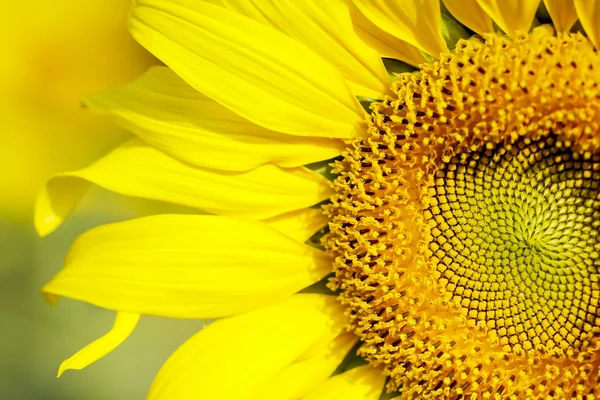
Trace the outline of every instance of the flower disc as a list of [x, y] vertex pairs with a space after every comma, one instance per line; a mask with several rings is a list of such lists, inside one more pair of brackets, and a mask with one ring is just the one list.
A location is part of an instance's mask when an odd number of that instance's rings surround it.
[[373, 104], [367, 135], [350, 144], [343, 160], [336, 165], [335, 193], [327, 210], [332, 222], [323, 243], [335, 259], [335, 275], [330, 284], [348, 310], [350, 327], [363, 341], [360, 354], [390, 377], [389, 390], [400, 388], [407, 398], [581, 398], [599, 395], [600, 277], [600, 158], [599, 135], [600, 109], [599, 72], [600, 58], [587, 38], [577, 34], [556, 34], [544, 25], [514, 41], [499, 35], [461, 41], [454, 52], [412, 74], [399, 75], [391, 96]]

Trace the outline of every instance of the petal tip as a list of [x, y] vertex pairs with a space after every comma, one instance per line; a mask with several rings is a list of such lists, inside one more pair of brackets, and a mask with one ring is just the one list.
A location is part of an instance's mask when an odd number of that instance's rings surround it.
[[46, 301], [51, 305], [55, 305], [58, 301], [60, 298], [60, 296], [56, 294], [51, 292], [48, 288], [50, 286], [51, 282], [50, 281], [42, 290], [42, 294]]
[[80, 370], [95, 362], [115, 349], [131, 334], [140, 318], [139, 314], [124, 312], [117, 312], [115, 322], [111, 330], [106, 334], [88, 345], [61, 363], [57, 374], [57, 378], [61, 376], [65, 371], [71, 369]]
[[63, 221], [53, 210], [53, 209], [47, 188], [46, 186], [37, 196], [34, 207], [34, 216], [33, 220], [35, 229], [38, 234], [41, 238], [44, 238], [55, 230], [61, 225]]
[[59, 367], [56, 378], [60, 378], [66, 370], [71, 369], [65, 366], [66, 361], [64, 361]]
[[34, 218], [34, 225], [37, 232], [40, 237], [43, 238], [47, 236], [55, 230], [61, 223], [55, 215], [48, 215], [44, 216], [37, 212]]
[[75, 208], [89, 187], [90, 183], [82, 180], [75, 175], [76, 173], [68, 174], [54, 176], [49, 180], [37, 196], [34, 207], [34, 226], [39, 236], [44, 237], [50, 234], [60, 226]]

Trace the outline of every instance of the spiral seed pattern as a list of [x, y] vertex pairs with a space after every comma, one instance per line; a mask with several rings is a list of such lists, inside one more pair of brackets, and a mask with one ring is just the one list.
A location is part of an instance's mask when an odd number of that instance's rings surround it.
[[600, 156], [588, 154], [586, 158], [566, 147], [553, 135], [537, 141], [521, 140], [510, 146], [501, 145], [489, 150], [456, 156], [435, 173], [432, 201], [425, 213], [433, 238], [430, 244], [430, 258], [437, 279], [444, 291], [452, 294], [472, 326], [481, 324], [496, 332], [502, 345], [518, 350], [543, 349], [556, 347], [579, 349], [593, 334], [592, 329], [597, 323], [600, 292], [600, 261], [598, 229], [600, 222]]

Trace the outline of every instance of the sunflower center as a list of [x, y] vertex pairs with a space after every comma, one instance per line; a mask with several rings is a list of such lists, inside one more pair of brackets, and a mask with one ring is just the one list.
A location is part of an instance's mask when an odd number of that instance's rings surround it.
[[335, 260], [331, 288], [341, 292], [340, 301], [348, 308], [349, 326], [362, 340], [361, 355], [390, 377], [389, 389], [401, 388], [406, 398], [574, 398], [599, 394], [600, 370], [600, 245], [598, 235], [600, 220], [600, 101], [600, 57], [587, 38], [577, 34], [556, 34], [545, 25], [514, 41], [497, 34], [458, 42], [455, 52], [410, 74], [399, 74], [391, 95], [373, 104], [367, 134], [351, 143], [335, 171], [341, 175], [334, 182], [335, 193], [326, 211], [331, 218], [330, 231], [323, 243]]
[[568, 148], [554, 134], [535, 141], [520, 139], [511, 145], [499, 145], [492, 149], [455, 156], [436, 171], [431, 189], [432, 197], [425, 214], [432, 237], [429, 247], [432, 271], [445, 295], [460, 304], [462, 314], [468, 318], [468, 326], [483, 325], [498, 334], [500, 344], [519, 351], [535, 348], [543, 350], [557, 346], [563, 348], [581, 348], [583, 342], [593, 336], [593, 325], [598, 314], [600, 287], [598, 280], [599, 252], [598, 227], [600, 223], [600, 157], [588, 153], [586, 157]]

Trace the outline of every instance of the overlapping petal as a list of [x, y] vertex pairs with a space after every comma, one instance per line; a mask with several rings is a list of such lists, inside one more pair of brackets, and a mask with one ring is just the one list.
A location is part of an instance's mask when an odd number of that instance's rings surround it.
[[515, 37], [519, 32], [524, 33], [528, 32], [533, 22], [538, 7], [541, 0], [477, 0], [479, 4], [501, 29], [511, 37]]
[[580, 21], [588, 36], [596, 48], [600, 48], [600, 0], [573, 0], [579, 20]]
[[338, 71], [308, 47], [271, 27], [216, 5], [196, 0], [138, 0], [130, 15], [130, 30], [135, 38], [169, 66], [194, 88], [245, 118], [268, 129], [295, 135], [343, 138], [350, 138], [360, 134], [364, 113]]
[[545, 5], [552, 20], [553, 24], [559, 32], [568, 32], [578, 19], [577, 14], [573, 0], [544, 0]]
[[441, 53], [449, 51], [441, 33], [441, 13], [439, 1], [423, 0], [353, 0], [355, 4], [360, 10], [371, 22], [390, 34], [401, 40], [405, 41], [437, 58]]
[[304, 242], [320, 229], [326, 227], [328, 219], [320, 208], [305, 208], [305, 209], [294, 211], [271, 218], [264, 221], [272, 227], [300, 242]]
[[326, 1], [314, 0], [298, 1], [228, 0], [210, 0], [273, 27], [299, 41], [305, 44], [335, 67], [349, 83], [354, 90], [354, 94], [376, 98], [381, 96], [390, 88], [391, 82], [378, 54], [359, 39], [354, 32], [347, 5], [345, 0], [330, 0]]
[[493, 32], [493, 25], [492, 20], [488, 14], [483, 10], [476, 0], [443, 0], [447, 8], [454, 17], [463, 24], [477, 33], [481, 34]]
[[340, 335], [335, 339], [326, 343], [325, 345], [318, 345], [315, 350], [311, 352], [311, 356], [297, 360], [283, 369], [267, 384], [259, 395], [254, 398], [256, 400], [293, 400], [301, 398], [328, 378], [336, 369], [358, 339], [353, 333], [346, 333]]
[[142, 77], [130, 84], [102, 92], [88, 97], [84, 103], [93, 110], [108, 115], [118, 123], [155, 147], [181, 160], [197, 166], [232, 171], [245, 171], [269, 163], [287, 167], [295, 167], [338, 156], [343, 148], [343, 142], [336, 139], [294, 136], [271, 131], [261, 127], [241, 117], [195, 90], [168, 68], [156, 66], [150, 69]]
[[330, 260], [324, 253], [298, 242], [260, 222], [240, 220], [227, 217], [199, 215], [160, 215], [106, 225], [91, 230], [79, 237], [70, 250], [63, 269], [42, 290], [52, 303], [62, 296], [87, 302], [104, 308], [135, 313], [184, 318], [210, 318], [237, 314], [281, 301], [301, 289], [321, 279], [330, 272]]
[[355, 368], [338, 375], [332, 377], [325, 381], [303, 398], [305, 400], [326, 400], [333, 399], [356, 400], [378, 400], [383, 390], [385, 380], [385, 376], [369, 365], [359, 367]]
[[256, 398], [267, 384], [277, 378], [284, 369], [326, 335], [333, 339], [343, 328], [343, 310], [333, 296], [310, 294], [294, 295], [285, 302], [249, 313], [217, 321], [198, 333], [181, 346], [169, 359], [156, 377], [148, 396], [148, 400], [195, 400], [200, 398], [217, 399], [249, 399]]
[[351, 0], [348, 4], [356, 34], [367, 44], [378, 52], [381, 57], [394, 58], [405, 62], [411, 65], [416, 66], [426, 61], [425, 58], [418, 48], [386, 32], [373, 23], [367, 18], [363, 14]]
[[118, 148], [87, 168], [57, 175], [50, 180], [37, 198], [35, 214], [35, 225], [40, 235], [44, 236], [58, 227], [77, 205], [91, 182], [109, 190], [125, 195], [163, 201], [193, 207], [216, 214], [231, 215], [255, 219], [269, 218], [283, 213], [308, 207], [330, 197], [330, 183], [318, 174], [305, 168], [284, 169], [270, 164], [245, 172], [228, 172], [190, 166], [175, 159], [144, 143], [136, 138]]

